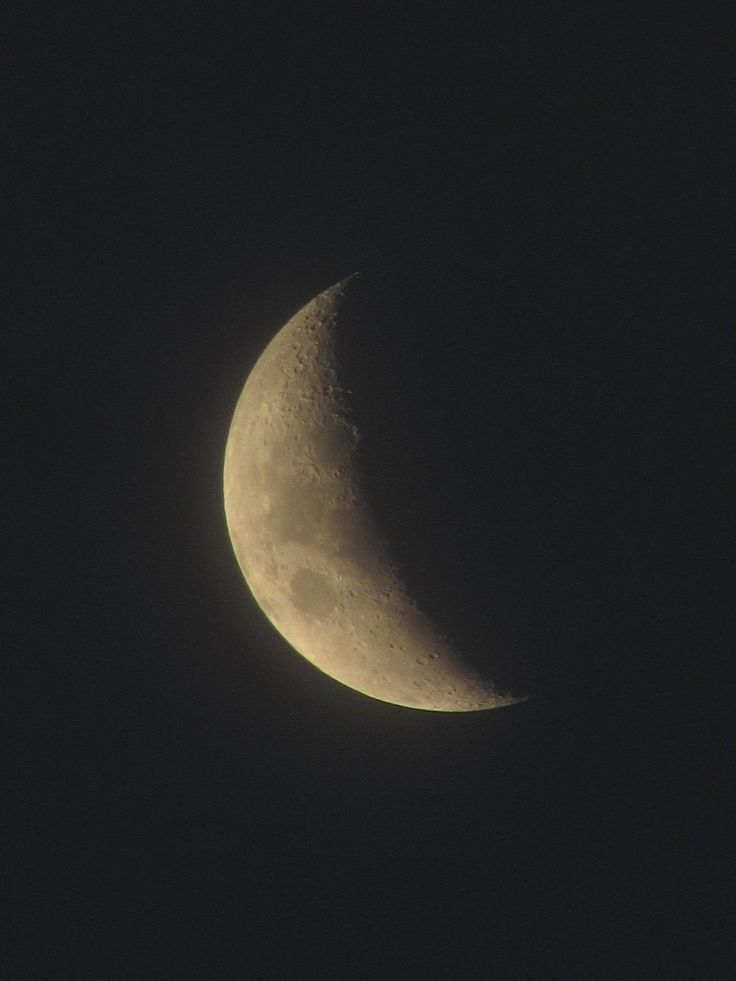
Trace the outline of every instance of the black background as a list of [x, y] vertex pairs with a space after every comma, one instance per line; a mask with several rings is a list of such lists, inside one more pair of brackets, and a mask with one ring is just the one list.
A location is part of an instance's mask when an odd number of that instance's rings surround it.
[[[8, 786], [9, 977], [729, 977], [734, 969], [728, 881], [733, 730], [725, 680], [733, 644], [733, 199], [727, 27], [715, 8], [513, 3], [464, 7], [375, 3], [323, 9], [186, 4], [170, 11], [27, 5], [9, 33], [5, 123], [11, 161], [5, 385], [10, 452], [6, 464], [7, 656], [12, 704], [4, 747], [16, 778]], [[229, 420], [246, 374], [276, 329], [311, 296], [357, 269], [384, 305], [375, 347], [376, 492], [396, 548], [443, 621], [466, 636], [499, 679], [536, 695], [513, 709], [459, 716], [416, 712], [370, 700], [322, 676], [284, 644], [253, 603], [232, 555], [222, 512], [221, 468]]]

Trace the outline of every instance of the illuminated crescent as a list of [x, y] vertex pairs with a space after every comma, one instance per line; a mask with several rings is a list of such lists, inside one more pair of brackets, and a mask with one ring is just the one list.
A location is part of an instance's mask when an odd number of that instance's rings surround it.
[[249, 375], [234, 413], [226, 448], [224, 470], [224, 505], [230, 537], [239, 565], [256, 601], [282, 636], [312, 664], [339, 682], [376, 699], [413, 708], [440, 711], [472, 711], [506, 706], [520, 700], [497, 690], [467, 667], [448, 639], [410, 598], [364, 497], [355, 461], [360, 436], [351, 417], [335, 354], [335, 337], [340, 328], [340, 304], [351, 283], [347, 280], [330, 287], [302, 308], [274, 337]]

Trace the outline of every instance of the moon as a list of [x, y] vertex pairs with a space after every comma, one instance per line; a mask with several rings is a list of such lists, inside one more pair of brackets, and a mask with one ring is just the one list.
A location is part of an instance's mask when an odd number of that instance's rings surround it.
[[235, 409], [226, 445], [224, 468], [224, 507], [230, 539], [245, 580], [259, 606], [286, 641], [317, 668], [344, 685], [373, 698], [410, 708], [446, 712], [463, 712], [498, 708], [521, 700], [499, 690], [468, 667], [447, 636], [410, 596], [362, 490], [357, 455], [361, 436], [350, 413], [349, 393], [342, 386], [335, 341], [341, 326], [340, 306], [355, 280], [353, 276], [326, 289], [298, 311], [276, 334], [251, 370]]

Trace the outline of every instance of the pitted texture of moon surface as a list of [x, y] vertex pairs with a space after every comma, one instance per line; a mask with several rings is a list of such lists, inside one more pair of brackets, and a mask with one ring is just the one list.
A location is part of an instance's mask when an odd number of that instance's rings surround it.
[[341, 298], [350, 287], [348, 279], [329, 288], [303, 307], [276, 335], [254, 366], [236, 407], [226, 447], [224, 474], [224, 501], [229, 532], [238, 561], [253, 596], [281, 635], [301, 654], [330, 677], [366, 695], [398, 705], [436, 711], [468, 711], [496, 708], [519, 700], [496, 690], [466, 666], [450, 642], [410, 598], [362, 494], [356, 464], [359, 434], [350, 417], [347, 394], [341, 387], [335, 348]]

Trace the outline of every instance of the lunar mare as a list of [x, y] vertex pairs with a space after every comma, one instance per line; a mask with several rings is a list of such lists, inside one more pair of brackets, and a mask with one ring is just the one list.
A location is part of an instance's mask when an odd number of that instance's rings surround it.
[[334, 679], [373, 698], [408, 707], [439, 711], [469, 711], [494, 708], [519, 701], [486, 683], [464, 664], [455, 648], [410, 597], [372, 515], [360, 484], [356, 458], [360, 435], [350, 415], [346, 392], [342, 388], [335, 343], [341, 300], [352, 285], [349, 279], [330, 287], [302, 308], [274, 337], [250, 373], [235, 410], [227, 442], [224, 469], [224, 502], [228, 529], [237, 560], [253, 596], [277, 630], [301, 655]]

